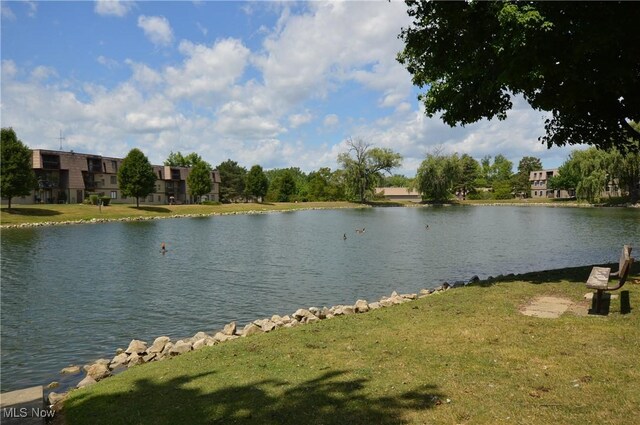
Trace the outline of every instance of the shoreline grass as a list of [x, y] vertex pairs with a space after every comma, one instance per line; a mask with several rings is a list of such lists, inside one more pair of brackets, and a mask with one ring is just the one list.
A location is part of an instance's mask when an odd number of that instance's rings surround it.
[[14, 205], [10, 210], [3, 206], [0, 212], [0, 223], [2, 227], [26, 224], [58, 223], [74, 221], [109, 220], [121, 220], [129, 218], [167, 218], [186, 215], [208, 215], [259, 212], [282, 211], [291, 211], [313, 209], [363, 208], [367, 206], [348, 202], [310, 202], [306, 203], [241, 203], [210, 205], [142, 205], [138, 208], [131, 204], [114, 204], [102, 207], [80, 204], [23, 205]]
[[588, 302], [582, 298], [588, 292], [584, 285], [590, 266], [511, 276], [445, 292], [397, 306], [248, 337], [205, 348], [164, 361], [137, 366], [93, 386], [72, 392], [64, 404], [64, 417], [67, 424], [217, 423], [260, 424], [402, 424], [447, 423], [469, 424], [530, 423], [541, 424], [576, 423], [625, 424], [640, 414], [640, 371], [636, 365], [640, 354], [640, 283], [637, 264], [624, 290], [629, 296], [630, 314], [613, 299], [608, 316], [587, 316], [569, 312], [554, 320], [520, 315], [519, 308], [537, 296], [555, 296], [569, 299], [586, 311]]

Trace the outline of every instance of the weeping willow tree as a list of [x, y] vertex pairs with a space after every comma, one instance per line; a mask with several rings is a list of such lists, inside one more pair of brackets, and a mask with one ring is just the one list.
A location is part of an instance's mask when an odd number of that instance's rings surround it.
[[453, 194], [453, 190], [456, 182], [460, 181], [463, 171], [461, 162], [457, 154], [448, 156], [438, 153], [428, 154], [426, 158], [421, 164], [417, 172], [416, 179], [418, 183], [418, 189], [424, 198], [439, 202], [448, 200]]

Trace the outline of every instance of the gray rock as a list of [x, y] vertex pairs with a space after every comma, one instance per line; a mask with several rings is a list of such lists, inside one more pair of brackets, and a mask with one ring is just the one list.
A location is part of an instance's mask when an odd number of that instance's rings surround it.
[[270, 320], [275, 323], [279, 322], [283, 322], [283, 318], [281, 316], [277, 315], [273, 315]]
[[370, 308], [366, 300], [357, 300], [355, 304], [355, 312], [358, 313], [363, 313], [368, 312]]
[[91, 365], [87, 368], [87, 375], [98, 381], [112, 375], [109, 369], [106, 365], [100, 363], [96, 363]]
[[315, 307], [310, 307], [308, 310], [310, 313], [317, 317], [319, 317], [321, 310], [319, 308]]
[[91, 377], [90, 376], [86, 376], [84, 379], [79, 382], [76, 386], [78, 388], [82, 388], [87, 387], [96, 383], [97, 381]]
[[243, 336], [250, 336], [254, 334], [263, 332], [261, 327], [260, 327], [254, 323], [249, 323], [244, 327], [243, 332]]
[[169, 353], [171, 354], [169, 355], [177, 355], [182, 354], [188, 352], [192, 350], [192, 344], [189, 342], [181, 340], [180, 340], [175, 343], [175, 344], [171, 349]]
[[316, 317], [315, 315], [308, 310], [304, 309], [299, 309], [293, 314], [293, 318], [294, 318], [299, 321], [302, 321], [303, 318]]
[[116, 352], [116, 355], [123, 353], [124, 353], [125, 350], [122, 348], [117, 348], [115, 354]]
[[126, 365], [129, 356], [125, 353], [123, 351], [123, 353], [116, 355], [111, 361], [109, 365], [110, 369], [114, 369], [118, 367]]
[[142, 356], [137, 353], [134, 353], [129, 356], [128, 360], [127, 367], [131, 367], [142, 364], [144, 363], [144, 359], [143, 356]]
[[369, 304], [368, 305], [370, 310], [373, 310], [378, 309], [382, 307], [379, 302], [374, 302]]
[[170, 342], [170, 338], [166, 336], [162, 336], [155, 339], [151, 347], [148, 348], [147, 353], [161, 353], [168, 342]]
[[81, 370], [79, 366], [72, 365], [64, 368], [59, 372], [62, 374], [76, 374], [80, 373]]
[[394, 304], [392, 300], [388, 298], [383, 298], [379, 301], [379, 305], [382, 307], [389, 307], [393, 305]]
[[55, 381], [50, 382], [45, 388], [47, 389], [51, 389], [56, 388], [60, 385], [59, 382]]
[[158, 357], [159, 353], [151, 353], [142, 357], [144, 363], [147, 363], [152, 361]]
[[234, 321], [224, 326], [222, 333], [223, 333], [226, 335], [233, 335], [236, 333], [237, 327], [236, 322]]
[[192, 348], [194, 349], [192, 350], [197, 350], [205, 346], [206, 344], [206, 339], [208, 338], [204, 337], [206, 338], [202, 338], [194, 342]]
[[48, 396], [48, 401], [50, 405], [53, 405], [62, 400], [66, 397], [67, 393], [62, 393], [51, 392]]
[[267, 319], [265, 319], [262, 324], [261, 327], [262, 331], [267, 332], [269, 332], [275, 329], [276, 328], [276, 324], [272, 321]]
[[147, 346], [146, 342], [139, 340], [135, 340], [135, 339], [130, 342], [130, 343], [128, 347], [125, 351], [125, 353], [129, 354], [138, 353], [138, 354], [145, 353], [147, 350]]
[[161, 353], [162, 356], [164, 356], [168, 355], [170, 351], [173, 348], [174, 344], [170, 341], [166, 343]]
[[195, 343], [197, 341], [206, 338], [208, 335], [204, 332], [201, 331], [201, 332], [196, 333], [191, 339], [191, 341]]

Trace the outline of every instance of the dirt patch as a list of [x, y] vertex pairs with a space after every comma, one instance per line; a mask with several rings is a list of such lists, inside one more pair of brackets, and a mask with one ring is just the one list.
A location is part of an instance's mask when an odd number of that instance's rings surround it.
[[580, 315], [584, 315], [587, 313], [585, 307], [568, 299], [550, 296], [542, 296], [534, 299], [528, 304], [521, 307], [520, 310], [521, 314], [529, 316], [544, 318], [557, 318], [567, 311]]

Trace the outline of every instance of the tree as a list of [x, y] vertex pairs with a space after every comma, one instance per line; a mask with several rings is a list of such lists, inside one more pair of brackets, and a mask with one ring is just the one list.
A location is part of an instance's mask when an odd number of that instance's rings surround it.
[[[586, 150], [577, 150], [572, 152], [567, 160], [559, 169], [559, 176], [567, 181], [575, 184], [576, 195], [578, 199], [583, 199], [592, 203], [596, 203], [600, 202], [601, 194], [606, 188], [611, 178], [609, 174], [611, 160], [609, 156], [605, 151], [595, 148], [590, 148]], [[552, 184], [555, 188], [557, 181], [554, 179]]]
[[460, 193], [464, 200], [469, 193], [474, 193], [476, 190], [476, 183], [481, 174], [480, 164], [473, 158], [467, 154], [463, 154], [460, 158], [460, 171], [459, 178], [454, 183], [454, 189]]
[[138, 148], [133, 148], [124, 159], [118, 170], [118, 184], [124, 196], [131, 196], [136, 198], [136, 207], [139, 208], [139, 197], [145, 197], [155, 191], [156, 176], [152, 167], [147, 157]]
[[29, 195], [36, 187], [37, 183], [36, 177], [32, 167], [32, 155], [31, 150], [18, 139], [15, 132], [12, 128], [1, 128], [1, 155], [0, 162], [1, 166], [0, 181], [0, 187], [2, 198], [8, 200], [8, 208], [11, 209], [11, 201], [13, 197]]
[[367, 196], [371, 195], [375, 186], [381, 177], [381, 172], [385, 172], [390, 173], [392, 169], [400, 166], [402, 161], [401, 155], [392, 151], [387, 148], [373, 148], [361, 139], [351, 140], [346, 141], [349, 148], [348, 152], [339, 154], [337, 159], [338, 163], [342, 166], [345, 172], [345, 180], [348, 193], [352, 196], [356, 196], [360, 203], [364, 203]]
[[187, 183], [189, 190], [189, 194], [199, 202], [202, 196], [211, 192], [212, 184], [211, 167], [204, 161], [200, 160], [193, 165], [187, 178]]
[[180, 166], [182, 167], [186, 167], [187, 162], [185, 158], [179, 150], [176, 154], [172, 151], [171, 151], [168, 157], [164, 162], [165, 167], [166, 166], [172, 166], [176, 167]]
[[277, 181], [277, 190], [278, 196], [277, 200], [280, 202], [289, 202], [296, 193], [296, 183], [293, 174], [287, 170]]
[[384, 176], [381, 180], [380, 185], [384, 187], [398, 187], [405, 188], [410, 187], [413, 183], [411, 179], [403, 175], [395, 174], [389, 176]]
[[513, 185], [516, 193], [522, 193], [525, 197], [529, 197], [531, 192], [531, 185], [529, 179], [530, 173], [534, 171], [539, 171], [543, 169], [540, 159], [536, 157], [526, 156], [520, 160], [518, 167], [518, 172], [514, 178], [514, 183]]
[[269, 187], [269, 182], [261, 166], [257, 165], [251, 166], [251, 168], [246, 177], [245, 189], [247, 194], [254, 197], [261, 202], [266, 195]]
[[[624, 188], [628, 192], [631, 203], [635, 204], [639, 200], [640, 196], [640, 148], [634, 151], [622, 152], [615, 148], [611, 153], [611, 168], [610, 172], [613, 178], [617, 180], [619, 185]], [[640, 131], [640, 123], [630, 123], [636, 130]]]
[[198, 162], [204, 162], [211, 170], [211, 165], [205, 161], [203, 159], [201, 156], [194, 152], [190, 153], [185, 156], [179, 151], [175, 154], [172, 150], [168, 157], [164, 162], [164, 165], [168, 166], [179, 167], [191, 167], [195, 166]]
[[451, 197], [455, 182], [459, 181], [462, 173], [462, 169], [460, 160], [456, 154], [448, 156], [437, 153], [432, 154], [428, 154], [426, 158], [421, 164], [417, 172], [416, 178], [419, 190], [424, 198], [438, 202], [442, 202], [447, 200]]
[[236, 162], [229, 159], [221, 163], [217, 168], [220, 174], [220, 198], [222, 202], [229, 202], [237, 200], [239, 197], [243, 196], [245, 188], [245, 177], [247, 172], [244, 167], [239, 166], [237, 162]]
[[[480, 1], [450, 2], [407, 0], [408, 13], [414, 22], [407, 28], [403, 28], [400, 37], [406, 45], [397, 58], [411, 73], [414, 84], [429, 91], [419, 96], [429, 117], [442, 111], [442, 120], [450, 126], [470, 124], [484, 118], [505, 119], [512, 104], [512, 95], [522, 95], [534, 109], [552, 112], [545, 124], [546, 134], [538, 138], [549, 146], [585, 143], [604, 148], [637, 146], [640, 134], [629, 125], [630, 121], [640, 121], [640, 33], [637, 29], [640, 6], [634, 2], [544, 2], [522, 1], [487, 2]], [[622, 39], [625, 47], [619, 47]]]

